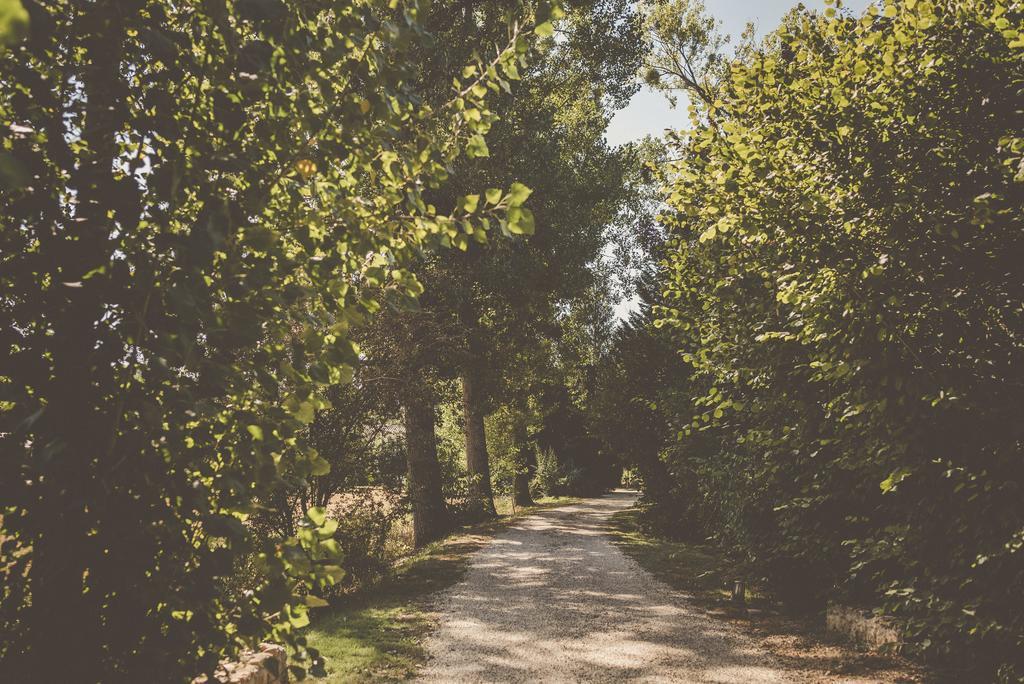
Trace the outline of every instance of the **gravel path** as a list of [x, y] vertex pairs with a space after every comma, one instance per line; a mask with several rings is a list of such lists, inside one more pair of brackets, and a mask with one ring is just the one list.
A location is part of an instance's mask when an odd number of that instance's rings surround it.
[[634, 493], [617, 492], [579, 504], [551, 509], [523, 519], [474, 555], [466, 578], [436, 598], [441, 625], [425, 644], [432, 659], [420, 676], [434, 682], [611, 682], [616, 681], [757, 683], [787, 681], [768, 656], [728, 624], [708, 616], [688, 604], [686, 597], [661, 583], [618, 550], [603, 532], [608, 516], [633, 504]]

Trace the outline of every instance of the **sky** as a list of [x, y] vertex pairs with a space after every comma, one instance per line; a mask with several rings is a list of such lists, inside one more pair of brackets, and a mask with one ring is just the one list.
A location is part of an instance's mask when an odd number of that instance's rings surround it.
[[[648, 135], [662, 136], [664, 128], [684, 128], [688, 126], [686, 97], [680, 97], [676, 108], [672, 109], [664, 96], [645, 88], [634, 96], [626, 108], [616, 113], [609, 126], [607, 136], [609, 144], [616, 145], [642, 138]], [[776, 27], [785, 13], [796, 4], [798, 0], [704, 0], [707, 11], [721, 21], [721, 30], [735, 38], [740, 35], [748, 21], [754, 22], [759, 37], [771, 32]], [[858, 14], [868, 6], [870, 0], [845, 0], [842, 4], [846, 8]], [[804, 5], [812, 9], [824, 9], [824, 0], [804, 0]]]

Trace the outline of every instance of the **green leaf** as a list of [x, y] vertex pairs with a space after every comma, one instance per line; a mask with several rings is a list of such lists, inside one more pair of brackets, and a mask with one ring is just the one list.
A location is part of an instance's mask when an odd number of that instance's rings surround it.
[[489, 150], [485, 140], [482, 135], [477, 134], [472, 136], [469, 140], [466, 147], [467, 155], [472, 158], [489, 157]]
[[508, 222], [507, 226], [510, 233], [517, 234], [530, 235], [534, 234], [535, 226], [533, 213], [528, 209], [516, 206], [508, 210]]
[[533, 212], [530, 209], [522, 208], [523, 217], [521, 225], [524, 234], [529, 235], [533, 235], [535, 232], [535, 220]]
[[532, 194], [532, 190], [520, 182], [514, 182], [510, 187], [507, 197], [511, 207], [517, 207], [522, 205], [528, 198]]
[[285, 407], [295, 419], [304, 424], [309, 424], [315, 418], [315, 408], [313, 402], [308, 400], [304, 401], [299, 401], [293, 397], [285, 402]]
[[263, 431], [261, 427], [257, 425], [252, 424], [247, 426], [247, 430], [254, 440], [259, 441], [263, 441]]
[[307, 511], [307, 518], [317, 527], [321, 527], [324, 523], [326, 519], [326, 509], [323, 507], [310, 507]]
[[880, 488], [883, 493], [887, 493], [894, 490], [901, 482], [909, 477], [913, 472], [904, 466], [895, 470], [884, 480], [880, 484]]
[[330, 463], [314, 452], [314, 456], [310, 459], [311, 467], [311, 474], [318, 477], [320, 476], [327, 475], [331, 469]]
[[478, 194], [472, 194], [461, 197], [459, 201], [459, 208], [463, 211], [470, 214], [476, 211], [480, 197]]
[[323, 599], [312, 594], [307, 594], [304, 598], [304, 602], [307, 607], [314, 608], [328, 607], [329, 603]]
[[561, 3], [556, 0], [539, 0], [536, 11], [536, 19], [539, 24], [559, 19], [565, 16], [565, 13], [561, 6]]
[[293, 628], [298, 629], [308, 626], [310, 622], [308, 614], [308, 610], [305, 605], [300, 605], [298, 606], [294, 606], [288, 613], [288, 621]]
[[29, 28], [29, 15], [27, 11], [19, 0], [0, 0], [0, 49], [13, 46], [27, 36]]
[[485, 197], [488, 204], [493, 205], [497, 205], [501, 201], [502, 195], [502, 190], [495, 188], [490, 188], [485, 191]]
[[318, 528], [317, 533], [320, 539], [327, 539], [333, 536], [337, 531], [339, 524], [337, 520], [331, 519], [326, 519], [323, 525]]

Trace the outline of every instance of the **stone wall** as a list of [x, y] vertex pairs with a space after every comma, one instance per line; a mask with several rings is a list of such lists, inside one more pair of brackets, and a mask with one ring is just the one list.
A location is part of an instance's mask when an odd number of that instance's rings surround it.
[[828, 631], [841, 635], [860, 646], [871, 649], [898, 650], [901, 643], [899, 627], [894, 619], [883, 616], [876, 616], [871, 612], [834, 603], [829, 603], [826, 609], [826, 627]]

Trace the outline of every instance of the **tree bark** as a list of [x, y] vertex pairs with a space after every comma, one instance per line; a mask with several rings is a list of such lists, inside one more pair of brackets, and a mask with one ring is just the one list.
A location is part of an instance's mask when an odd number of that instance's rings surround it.
[[478, 504], [482, 513], [488, 516], [497, 516], [494, 504], [484, 423], [484, 397], [480, 387], [478, 372], [474, 364], [470, 363], [464, 369], [462, 379], [464, 418], [464, 430], [467, 471], [472, 479], [471, 492]]
[[[108, 213], [115, 186], [113, 163], [118, 151], [116, 135], [124, 116], [120, 67], [123, 54], [123, 27], [120, 10], [100, 2], [85, 12], [75, 26], [90, 64], [79, 75], [86, 98], [82, 135], [89, 148], [70, 182], [76, 193], [75, 219], [59, 231], [62, 239], [49, 256], [53, 261], [54, 296], [64, 298], [64, 312], [55, 322], [51, 346], [52, 376], [42, 433], [54, 435], [50, 443], [32, 445], [44, 473], [37, 494], [50, 508], [39, 520], [32, 543], [32, 559], [29, 575], [33, 608], [23, 628], [29, 631], [30, 665], [35, 681], [64, 681], [72, 672], [83, 678], [102, 660], [100, 645], [105, 583], [110, 580], [97, 539], [106, 531], [101, 522], [115, 498], [96, 477], [112, 459], [107, 447], [116, 425], [102, 393], [110, 389], [111, 374], [97, 358], [96, 348], [104, 341], [99, 329], [104, 312], [103, 279], [87, 280], [84, 275], [111, 261], [110, 236], [115, 227]], [[56, 658], [47, 645], [60, 635], [69, 635]]]
[[528, 443], [520, 443], [517, 466], [520, 470], [516, 475], [514, 483], [514, 497], [516, 506], [524, 507], [534, 505], [530, 489], [530, 482], [536, 469], [536, 455]]
[[443, 536], [447, 530], [447, 515], [441, 488], [441, 477], [437, 451], [434, 406], [433, 401], [422, 393], [413, 392], [405, 399], [404, 418], [407, 454], [408, 487], [413, 519], [413, 545], [418, 548]]

